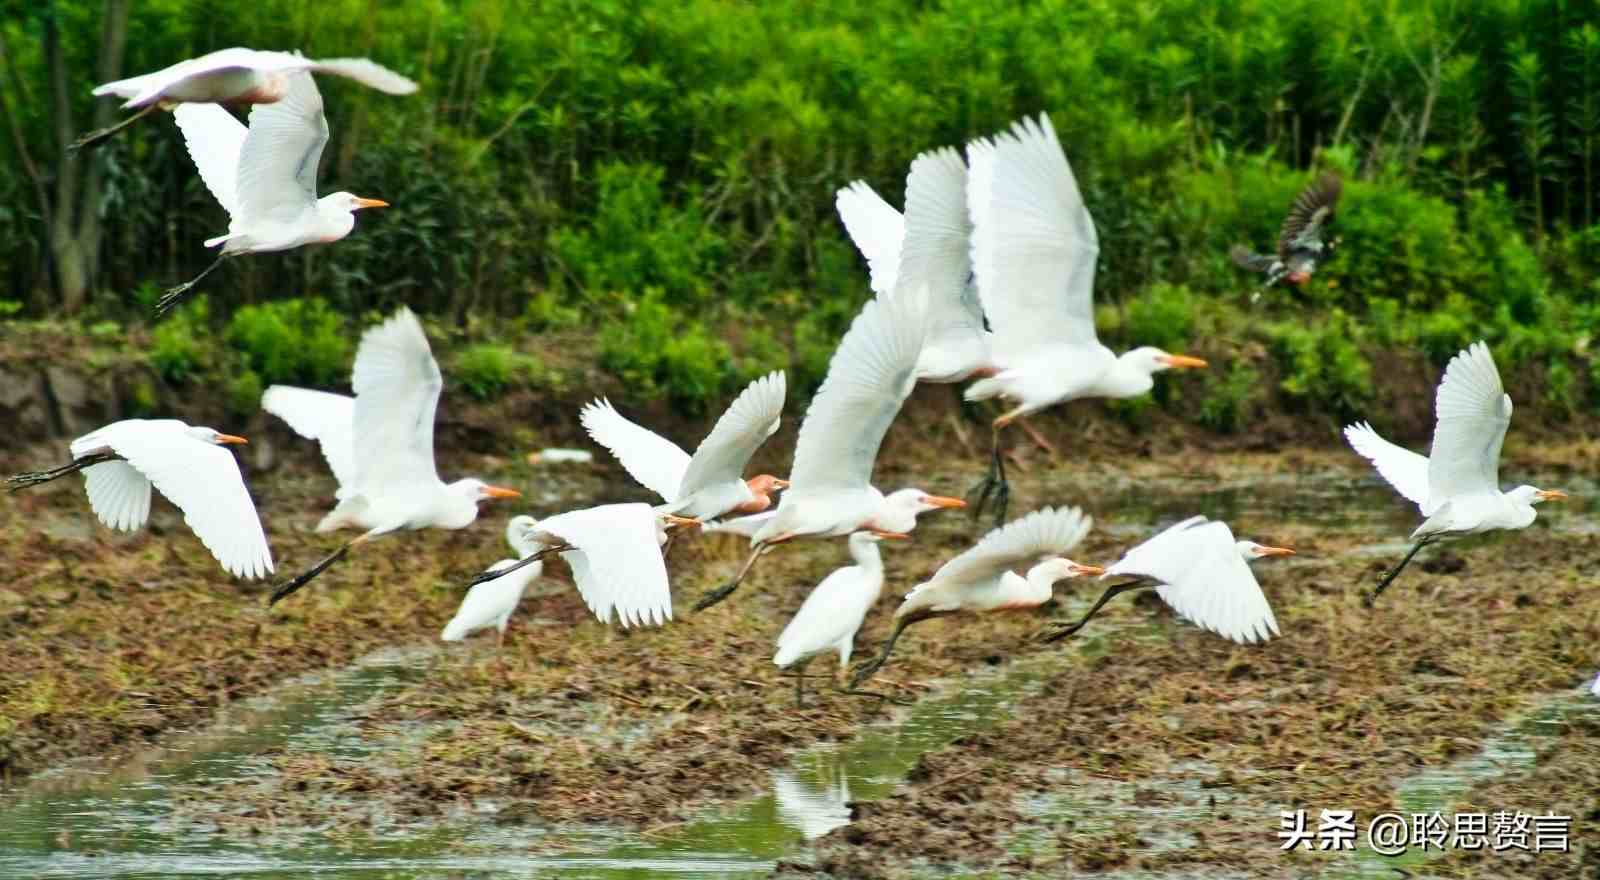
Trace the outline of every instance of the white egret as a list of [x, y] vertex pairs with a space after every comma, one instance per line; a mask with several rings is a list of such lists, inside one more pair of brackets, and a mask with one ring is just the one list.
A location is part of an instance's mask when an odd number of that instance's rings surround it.
[[1027, 118], [990, 140], [977, 140], [968, 145], [969, 174], [967, 192], [973, 223], [972, 262], [982, 308], [993, 330], [991, 345], [997, 373], [966, 388], [967, 400], [1005, 398], [1019, 405], [994, 419], [992, 456], [987, 476], [976, 488], [978, 514], [994, 498], [998, 522], [1002, 520], [1010, 496], [1000, 449], [1000, 431], [1018, 418], [1066, 401], [1089, 397], [1130, 398], [1150, 392], [1154, 374], [1171, 368], [1206, 367], [1205, 361], [1145, 346], [1117, 355], [1097, 340], [1094, 323], [1093, 285], [1099, 247], [1097, 233], [1074, 176], [1048, 117], [1042, 113], [1036, 121]]
[[1074, 624], [1054, 623], [1044, 641], [1055, 641], [1078, 632], [1112, 597], [1133, 590], [1153, 587], [1162, 601], [1193, 624], [1241, 644], [1265, 641], [1280, 633], [1275, 617], [1248, 563], [1258, 558], [1293, 555], [1293, 550], [1236, 539], [1227, 524], [1197, 515], [1175, 524], [1127, 552], [1120, 560], [1105, 570], [1102, 579], [1121, 575], [1132, 579], [1108, 587], [1083, 618]]
[[[895, 626], [879, 654], [856, 670], [851, 687], [857, 687], [884, 664], [904, 629], [923, 620], [964, 612], [980, 613], [1038, 607], [1053, 596], [1053, 586], [1058, 580], [1101, 573], [1100, 567], [1076, 563], [1063, 556], [1079, 544], [1092, 526], [1092, 519], [1078, 508], [1041, 509], [989, 532], [972, 548], [945, 563], [930, 578], [909, 592], [895, 612]], [[1012, 569], [1029, 566], [1026, 576], [1018, 575]]]
[[[505, 630], [528, 585], [542, 574], [542, 561], [523, 568], [512, 575], [471, 586], [457, 612], [441, 632], [441, 639], [445, 641], [461, 641], [474, 632], [492, 626], [497, 630], [497, 648], [503, 644]], [[536, 540], [537, 521], [532, 517], [523, 515], [511, 518], [506, 531], [506, 540], [522, 559], [531, 556], [543, 548]], [[518, 560], [505, 559], [490, 567], [489, 571], [497, 571], [516, 564]]]
[[849, 536], [848, 547], [855, 564], [832, 571], [813, 590], [779, 636], [773, 663], [796, 678], [796, 705], [803, 705], [804, 668], [815, 655], [831, 650], [836, 651], [839, 659], [837, 672], [841, 683], [848, 666], [855, 637], [869, 611], [879, 598], [884, 582], [884, 569], [878, 546], [880, 535], [859, 530]]
[[1600, 697], [1600, 673], [1597, 674], [1591, 686], [1591, 692], [1595, 697]]
[[527, 538], [539, 548], [516, 563], [497, 566], [476, 576], [472, 588], [516, 573], [552, 554], [559, 554], [571, 567], [578, 590], [599, 621], [608, 624], [614, 611], [623, 626], [662, 623], [672, 618], [671, 595], [662, 550], [669, 537], [665, 528], [698, 525], [698, 520], [662, 513], [643, 503], [604, 504], [538, 520]]
[[279, 101], [288, 93], [291, 76], [301, 72], [342, 76], [392, 95], [409, 95], [418, 89], [416, 82], [364, 58], [307, 59], [296, 52], [266, 51], [236, 47], [215, 51], [148, 74], [103, 84], [93, 90], [94, 97], [113, 96], [125, 99], [124, 108], [140, 110], [113, 126], [85, 135], [72, 145], [75, 150], [109, 137], [156, 109], [172, 109], [184, 103], [211, 103], [236, 105], [267, 104]]
[[799, 831], [808, 839], [818, 838], [832, 830], [848, 824], [853, 820], [850, 789], [846, 775], [841, 767], [836, 776], [835, 784], [818, 790], [803, 782], [788, 770], [773, 771], [773, 794], [777, 815], [782, 822]]
[[1417, 504], [1425, 520], [1411, 535], [1415, 546], [1379, 582], [1366, 601], [1370, 604], [1400, 573], [1422, 547], [1435, 541], [1500, 529], [1524, 529], [1536, 519], [1534, 504], [1568, 497], [1565, 492], [1524, 485], [1503, 493], [1498, 484], [1498, 461], [1513, 409], [1487, 345], [1480, 340], [1451, 359], [1436, 393], [1436, 424], [1431, 452], [1428, 458], [1386, 441], [1365, 422], [1346, 427], [1345, 434], [1354, 449], [1372, 462], [1380, 474], [1404, 497]]
[[691, 457], [669, 440], [623, 417], [605, 398], [594, 401], [582, 408], [581, 423], [596, 442], [610, 450], [634, 479], [664, 499], [663, 510], [706, 521], [731, 513], [753, 513], [766, 510], [771, 504], [770, 493], [788, 483], [766, 473], [745, 480], [740, 475], [761, 444], [778, 429], [785, 396], [785, 373], [776, 371], [752, 382], [732, 403]]
[[879, 294], [891, 293], [899, 286], [928, 288], [927, 334], [917, 361], [916, 378], [925, 383], [954, 383], [991, 372], [989, 341], [975, 287], [971, 279], [970, 242], [971, 229], [966, 194], [967, 167], [956, 149], [942, 148], [917, 155], [907, 176], [905, 217], [889, 205], [862, 180], [837, 191], [836, 207], [851, 237], [868, 260], [872, 287]]
[[924, 333], [926, 290], [920, 287], [867, 301], [831, 358], [826, 378], [811, 403], [800, 428], [790, 481], [772, 517], [764, 521], [751, 537], [753, 549], [733, 581], [702, 596], [693, 609], [697, 611], [718, 603], [735, 591], [761, 554], [775, 545], [794, 539], [842, 536], [863, 529], [887, 535], [902, 535], [914, 528], [917, 514], [930, 510], [965, 506], [960, 499], [929, 495], [919, 489], [903, 489], [887, 497], [869, 483], [875, 459], [886, 431], [915, 384], [915, 367]]
[[318, 441], [339, 485], [337, 506], [318, 523], [318, 533], [353, 527], [366, 530], [307, 571], [274, 589], [269, 605], [299, 589], [362, 542], [397, 531], [429, 528], [462, 529], [475, 522], [480, 501], [519, 497], [518, 492], [468, 477], [446, 485], [438, 476], [434, 459], [433, 425], [443, 379], [419, 321], [409, 309], [402, 307], [388, 320], [364, 332], [351, 374], [355, 398], [285, 386], [271, 386], [262, 397], [263, 409], [281, 418], [301, 436]]
[[170, 419], [160, 420], [133, 419], [114, 422], [74, 440], [70, 445], [73, 462], [49, 471], [19, 474], [8, 479], [13, 491], [82, 471], [91, 507], [100, 521], [109, 528], [131, 532], [143, 526], [149, 517], [152, 485], [184, 512], [184, 521], [228, 573], [245, 578], [260, 578], [273, 571], [271, 554], [255, 508], [233, 455], [222, 446], [247, 443], [244, 438]]
[[317, 198], [318, 165], [329, 134], [321, 96], [310, 73], [289, 74], [285, 93], [274, 103], [258, 105], [251, 111], [249, 129], [218, 104], [181, 104], [174, 113], [189, 153], [209, 191], [231, 217], [227, 234], [206, 240], [205, 247], [223, 246], [216, 260], [192, 280], [168, 290], [158, 303], [157, 314], [167, 312], [224, 260], [240, 254], [280, 251], [308, 244], [334, 242], [346, 237], [354, 228], [354, 210], [388, 206], [386, 202], [341, 191]]

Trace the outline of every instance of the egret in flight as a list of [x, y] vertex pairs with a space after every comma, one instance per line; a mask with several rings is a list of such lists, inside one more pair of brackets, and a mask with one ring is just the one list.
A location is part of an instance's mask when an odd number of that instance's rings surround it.
[[915, 385], [915, 369], [925, 330], [926, 290], [918, 287], [867, 301], [831, 358], [826, 379], [813, 398], [800, 428], [790, 482], [775, 511], [751, 535], [752, 551], [733, 581], [700, 597], [693, 610], [708, 608], [734, 592], [760, 556], [775, 545], [795, 539], [843, 536], [864, 529], [886, 536], [902, 536], [914, 528], [918, 513], [965, 505], [960, 499], [929, 495], [919, 489], [904, 489], [887, 496], [870, 484], [874, 462], [886, 431]]
[[998, 373], [975, 382], [965, 390], [968, 401], [1002, 397], [1019, 405], [994, 419], [989, 473], [976, 488], [975, 516], [994, 498], [997, 524], [1003, 520], [1010, 494], [1000, 448], [1000, 431], [1018, 418], [1070, 400], [1088, 397], [1130, 398], [1150, 392], [1154, 374], [1170, 368], [1206, 367], [1205, 361], [1146, 346], [1116, 355], [1096, 338], [1092, 292], [1099, 245], [1096, 229], [1049, 118], [1042, 113], [1036, 121], [1027, 118], [990, 140], [979, 139], [968, 145], [969, 175], [967, 192], [973, 224], [972, 261], [982, 308], [993, 329], [991, 347]]
[[171, 289], [158, 302], [157, 315], [165, 313], [185, 297], [197, 283], [228, 258], [241, 254], [281, 251], [308, 244], [334, 242], [346, 237], [354, 229], [354, 210], [387, 206], [387, 202], [340, 192], [317, 197], [317, 170], [329, 134], [321, 96], [310, 73], [301, 72], [288, 75], [284, 93], [274, 103], [257, 105], [250, 113], [248, 129], [219, 104], [185, 103], [173, 111], [189, 153], [209, 191], [231, 217], [227, 234], [207, 239], [205, 247], [223, 246], [218, 258], [194, 279]]
[[[492, 626], [497, 629], [496, 648], [502, 647], [507, 626], [528, 585], [542, 574], [542, 561], [523, 568], [512, 575], [472, 586], [453, 617], [441, 632], [441, 639], [445, 641], [461, 641], [474, 632]], [[521, 559], [531, 556], [543, 548], [535, 539], [537, 523], [533, 517], [524, 515], [512, 518], [507, 526], [506, 539]], [[516, 564], [518, 560], [505, 559], [490, 567], [489, 571], [497, 571]]]
[[234, 48], [220, 50], [181, 62], [155, 72], [100, 85], [92, 91], [96, 97], [111, 96], [125, 99], [124, 108], [139, 110], [115, 125], [85, 135], [72, 145], [73, 150], [103, 141], [156, 109], [170, 109], [186, 103], [208, 103], [238, 105], [269, 104], [283, 99], [289, 90], [291, 77], [301, 72], [342, 76], [392, 95], [407, 95], [417, 91], [417, 83], [365, 58], [308, 59], [297, 53]]
[[1500, 529], [1523, 529], [1535, 521], [1534, 504], [1568, 497], [1565, 492], [1524, 485], [1503, 493], [1498, 482], [1499, 457], [1513, 409], [1487, 345], [1480, 340], [1450, 359], [1436, 395], [1436, 424], [1430, 456], [1425, 457], [1383, 439], [1365, 422], [1346, 427], [1345, 434], [1352, 447], [1375, 466], [1381, 476], [1403, 496], [1417, 505], [1425, 519], [1411, 535], [1414, 545], [1404, 558], [1381, 579], [1366, 601], [1375, 600], [1424, 546], [1435, 541]]
[[1227, 524], [1197, 515], [1173, 525], [1129, 551], [1103, 573], [1102, 579], [1121, 576], [1128, 579], [1108, 587], [1081, 620], [1071, 624], [1053, 624], [1043, 640], [1051, 643], [1076, 633], [1113, 597], [1132, 590], [1152, 588], [1169, 607], [1195, 625], [1243, 645], [1267, 640], [1279, 634], [1278, 623], [1248, 563], [1260, 558], [1294, 555], [1294, 550], [1236, 539]]
[[[989, 532], [973, 547], [942, 565], [929, 580], [913, 588], [894, 613], [895, 625], [879, 654], [856, 670], [851, 687], [856, 688], [885, 663], [904, 629], [920, 621], [965, 612], [980, 613], [1038, 607], [1053, 597], [1053, 586], [1059, 580], [1102, 573], [1097, 566], [1080, 564], [1064, 557], [1084, 539], [1092, 525], [1092, 518], [1077, 508], [1043, 508]], [[1025, 577], [1012, 570], [1027, 567]]]
[[174, 420], [133, 419], [114, 422], [74, 440], [69, 446], [73, 461], [53, 470], [20, 474], [7, 479], [13, 491], [82, 471], [91, 507], [99, 520], [109, 528], [131, 532], [143, 526], [149, 517], [152, 485], [184, 512], [185, 522], [227, 572], [242, 578], [260, 578], [273, 571], [271, 554], [255, 508], [233, 455], [222, 446], [247, 443], [244, 438]]
[[623, 626], [664, 623], [672, 617], [670, 589], [662, 549], [668, 540], [667, 529], [700, 525], [697, 520], [660, 512], [643, 503], [605, 504], [556, 515], [533, 523], [525, 534], [536, 550], [515, 563], [499, 564], [474, 578], [471, 589], [508, 577], [557, 553], [571, 567], [576, 586], [590, 609], [602, 623], [609, 623], [614, 612]]
[[338, 484], [337, 505], [317, 526], [318, 533], [359, 527], [364, 532], [302, 574], [274, 589], [269, 605], [293, 593], [342, 558], [356, 545], [396, 531], [428, 528], [463, 529], [476, 521], [480, 501], [519, 497], [519, 492], [467, 477], [445, 485], [435, 467], [433, 427], [443, 379], [420, 323], [409, 309], [401, 307], [391, 319], [366, 331], [357, 350], [352, 376], [353, 397], [285, 386], [272, 386], [263, 394], [262, 408], [284, 420], [298, 435], [318, 441]]
[[971, 277], [970, 236], [972, 227], [967, 206], [967, 169], [957, 149], [943, 148], [917, 155], [906, 178], [906, 212], [904, 217], [861, 180], [837, 191], [835, 205], [851, 237], [868, 261], [872, 288], [880, 295], [891, 293], [900, 286], [912, 288], [925, 284], [928, 290], [927, 334], [916, 364], [916, 380], [931, 383], [954, 383], [992, 372], [989, 337]]
[[663, 510], [706, 521], [732, 513], [757, 513], [771, 506], [771, 493], [789, 484], [767, 473], [743, 480], [743, 470], [762, 443], [778, 429], [785, 396], [785, 373], [776, 371], [752, 382], [734, 401], [691, 457], [669, 440], [623, 417], [605, 398], [584, 406], [580, 421], [594, 440], [611, 451], [635, 480], [664, 499]]
[[796, 705], [803, 705], [805, 667], [814, 656], [831, 650], [837, 652], [839, 684], [847, 671], [855, 637], [868, 613], [880, 596], [884, 583], [884, 570], [878, 543], [882, 538], [873, 532], [859, 531], [849, 535], [848, 544], [854, 565], [836, 569], [816, 586], [778, 638], [773, 663], [796, 678]]
[[1259, 298], [1260, 292], [1284, 279], [1295, 285], [1304, 285], [1322, 262], [1331, 257], [1338, 244], [1337, 239], [1326, 239], [1326, 231], [1335, 218], [1335, 210], [1342, 191], [1342, 182], [1338, 175], [1330, 172], [1306, 188], [1296, 197], [1281, 227], [1276, 253], [1264, 255], [1255, 253], [1245, 246], [1237, 245], [1230, 250], [1230, 257], [1239, 267], [1266, 275], [1266, 279], [1251, 299]]

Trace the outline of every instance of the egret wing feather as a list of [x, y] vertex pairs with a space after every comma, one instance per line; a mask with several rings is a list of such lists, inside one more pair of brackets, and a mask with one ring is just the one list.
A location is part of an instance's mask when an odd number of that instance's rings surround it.
[[973, 547], [943, 564], [929, 582], [979, 585], [994, 582], [1006, 572], [1019, 567], [1028, 567], [1047, 558], [1066, 554], [1080, 543], [1092, 526], [1092, 518], [1076, 507], [1040, 509], [989, 532]]
[[111, 461], [93, 465], [83, 471], [86, 487], [92, 510], [103, 524], [110, 528], [122, 531], [133, 531], [144, 525], [148, 518], [151, 501], [151, 483], [138, 470], [124, 461]]
[[407, 95], [417, 92], [418, 86], [416, 82], [368, 59], [362, 58], [318, 59], [309, 65], [314, 73], [339, 75], [356, 81], [367, 86], [392, 95]]
[[926, 283], [928, 290], [928, 333], [933, 336], [980, 336], [983, 330], [983, 315], [975, 300], [966, 296], [968, 278], [971, 273], [970, 240], [972, 225], [967, 208], [966, 178], [968, 170], [959, 152], [952, 148], [943, 148], [920, 154], [913, 162], [907, 179], [905, 226], [897, 285], [912, 288]]
[[1344, 433], [1352, 448], [1372, 463], [1382, 477], [1388, 482], [1405, 498], [1417, 504], [1425, 516], [1432, 512], [1429, 503], [1429, 458], [1383, 439], [1366, 421], [1345, 427]]
[[721, 483], [739, 480], [749, 461], [760, 447], [779, 427], [786, 394], [786, 373], [775, 371], [752, 382], [735, 400], [724, 413], [689, 461], [676, 498], [686, 498], [698, 491]]
[[674, 443], [622, 416], [607, 399], [601, 398], [586, 405], [581, 411], [580, 420], [592, 439], [609, 450], [636, 481], [668, 502], [675, 502], [681, 497], [680, 490], [691, 462], [690, 456]]
[[353, 437], [359, 437], [363, 455], [356, 457], [354, 467], [355, 487], [364, 494], [380, 497], [387, 488], [409, 485], [419, 480], [438, 481], [434, 459], [433, 428], [443, 379], [419, 320], [410, 310], [402, 306], [391, 319], [365, 332], [357, 352], [351, 380], [355, 395], [353, 410]]
[[574, 578], [582, 598], [601, 622], [609, 622], [614, 612], [623, 626], [661, 623], [672, 618], [670, 589], [658, 538], [657, 516], [648, 504], [631, 503], [605, 505], [569, 512], [539, 521], [539, 531], [554, 537], [539, 539], [551, 545], [562, 541], [576, 548], [561, 554], [573, 569]]
[[1498, 492], [1498, 460], [1514, 406], [1505, 393], [1495, 364], [1486, 344], [1480, 341], [1455, 356], [1448, 364], [1436, 396], [1437, 425], [1429, 458], [1429, 499], [1440, 503], [1459, 495]]
[[250, 114], [248, 132], [241, 151], [238, 174], [239, 207], [244, 217], [253, 222], [274, 218], [287, 222], [292, 221], [317, 201], [317, 177], [321, 156], [329, 135], [322, 99], [312, 76], [307, 72], [291, 73], [286, 94], [278, 102], [255, 105]]
[[858, 180], [836, 192], [836, 207], [849, 235], [868, 262], [871, 289], [878, 294], [891, 293], [897, 286], [905, 226], [904, 218], [866, 183]]
[[356, 403], [353, 397], [326, 392], [289, 386], [273, 385], [264, 392], [261, 401], [262, 409], [280, 418], [301, 437], [318, 441], [321, 451], [341, 490], [353, 489], [356, 483], [356, 467], [354, 437], [353, 433]]
[[216, 104], [185, 103], [175, 109], [174, 118], [183, 136], [187, 150], [208, 190], [231, 217], [238, 217], [238, 174], [242, 152], [247, 136], [247, 128], [227, 110]]
[[1168, 528], [1130, 551], [1102, 576], [1130, 575], [1154, 580], [1161, 599], [1193, 624], [1241, 644], [1265, 641], [1280, 632], [1269, 603], [1245, 560], [1239, 554], [1233, 534], [1223, 522], [1209, 522], [1203, 517], [1193, 517]]

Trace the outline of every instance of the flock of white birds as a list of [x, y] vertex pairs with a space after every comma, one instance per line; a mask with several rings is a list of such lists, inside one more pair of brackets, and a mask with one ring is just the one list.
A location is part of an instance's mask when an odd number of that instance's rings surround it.
[[[1092, 293], [1098, 250], [1096, 229], [1050, 120], [1042, 114], [957, 150], [948, 146], [919, 155], [909, 167], [903, 215], [860, 181], [837, 191], [838, 214], [868, 262], [874, 294], [842, 338], [801, 424], [788, 477], [743, 476], [750, 459], [778, 429], [787, 391], [784, 372], [762, 376], [739, 395], [692, 454], [624, 416], [604, 398], [583, 407], [581, 425], [662, 503], [603, 504], [539, 519], [516, 515], [505, 534], [516, 555], [479, 574], [441, 637], [452, 641], [490, 627], [503, 639], [508, 620], [547, 556], [560, 555], [595, 617], [627, 626], [663, 624], [673, 617], [665, 546], [695, 528], [748, 536], [752, 552], [733, 580], [699, 599], [696, 611], [729, 597], [762, 556], [793, 540], [846, 537], [853, 564], [828, 574], [779, 635], [774, 663], [793, 672], [801, 700], [807, 661], [836, 651], [841, 691], [883, 697], [859, 686], [882, 665], [906, 626], [934, 617], [1035, 607], [1050, 600], [1058, 582], [1086, 576], [1114, 579], [1081, 621], [1054, 625], [1046, 641], [1075, 634], [1111, 597], [1149, 587], [1183, 619], [1236, 643], [1258, 643], [1279, 634], [1279, 624], [1248, 563], [1294, 551], [1237, 539], [1227, 525], [1198, 515], [1161, 530], [1104, 568], [1069, 559], [1093, 524], [1077, 507], [1047, 507], [1003, 524], [1008, 497], [999, 431], [1029, 414], [1076, 398], [1142, 396], [1164, 369], [1206, 367], [1205, 361], [1145, 346], [1117, 355], [1096, 339]], [[231, 217], [220, 257], [333, 241], [350, 234], [355, 209], [385, 204], [343, 193], [316, 197], [317, 167], [328, 133], [314, 74], [340, 74], [396, 95], [416, 90], [415, 84], [364, 59], [307, 60], [297, 54], [231, 48], [94, 91], [126, 98], [139, 117], [158, 107], [172, 109], [202, 180]], [[261, 407], [319, 446], [337, 484], [336, 503], [316, 531], [357, 530], [355, 538], [273, 591], [277, 603], [368, 540], [411, 530], [467, 528], [484, 501], [520, 495], [472, 477], [445, 483], [435, 468], [433, 426], [443, 380], [419, 320], [403, 308], [362, 336], [351, 375], [352, 396], [278, 385], [265, 390]], [[997, 527], [905, 595], [883, 650], [845, 682], [856, 634], [886, 585], [879, 541], [909, 538], [921, 514], [966, 504], [913, 486], [885, 494], [870, 481], [882, 439], [917, 382], [968, 382], [967, 400], [1003, 399], [1013, 405], [993, 421], [995, 443], [977, 507], [995, 501]], [[123, 420], [76, 439], [67, 466], [11, 477], [14, 490], [82, 471], [92, 511], [109, 528], [134, 531], [148, 520], [153, 486], [183, 511], [185, 521], [228, 573], [258, 579], [275, 570], [267, 540], [234, 457], [223, 447], [245, 439], [174, 420]], [[1427, 458], [1387, 442], [1364, 422], [1346, 428], [1349, 443], [1424, 515], [1411, 552], [1378, 584], [1374, 598], [1424, 545], [1446, 538], [1530, 525], [1536, 504], [1565, 495], [1527, 485], [1501, 492], [1497, 461], [1513, 408], [1487, 346], [1480, 342], [1451, 359], [1437, 392], [1434, 444]], [[222, 104], [253, 105], [246, 128]], [[164, 310], [194, 285], [191, 281], [168, 294]]]

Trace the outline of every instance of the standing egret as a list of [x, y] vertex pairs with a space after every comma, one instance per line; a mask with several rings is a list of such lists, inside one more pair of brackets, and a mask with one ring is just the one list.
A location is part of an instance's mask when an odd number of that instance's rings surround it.
[[800, 428], [790, 482], [775, 512], [751, 535], [752, 551], [733, 581], [700, 597], [693, 610], [708, 608], [734, 592], [760, 556], [776, 544], [799, 538], [838, 537], [861, 529], [898, 537], [914, 528], [917, 514], [930, 510], [965, 506], [960, 499], [929, 495], [919, 489], [904, 489], [887, 496], [870, 484], [874, 461], [889, 426], [915, 385], [915, 369], [924, 333], [926, 290], [918, 287], [868, 301], [832, 356], [826, 378], [811, 403]]
[[666, 528], [699, 525], [697, 520], [662, 513], [641, 502], [603, 505], [564, 513], [536, 522], [528, 539], [538, 545], [537, 551], [510, 565], [497, 565], [474, 578], [472, 588], [509, 576], [555, 553], [570, 565], [578, 590], [599, 621], [608, 624], [614, 611], [623, 626], [662, 623], [672, 618], [671, 596], [662, 550], [668, 539]]
[[907, 176], [905, 217], [889, 205], [863, 181], [857, 181], [838, 191], [835, 205], [851, 237], [868, 260], [872, 287], [878, 294], [889, 294], [899, 287], [928, 287], [927, 333], [915, 368], [918, 382], [953, 383], [990, 372], [989, 336], [971, 277], [970, 236], [972, 227], [967, 207], [966, 167], [957, 149], [943, 148], [917, 155]]
[[[975, 546], [942, 565], [929, 580], [916, 586], [895, 610], [895, 625], [879, 654], [856, 670], [851, 687], [857, 687], [883, 665], [903, 631], [916, 622], [963, 612], [981, 613], [1037, 607], [1052, 598], [1055, 581], [1102, 572], [1099, 567], [1079, 564], [1063, 556], [1081, 542], [1092, 526], [1092, 519], [1077, 508], [1043, 508], [989, 532]], [[1029, 565], [1026, 576], [1016, 574], [1013, 569]]]
[[[507, 625], [527, 586], [542, 574], [542, 563], [535, 563], [505, 577], [472, 586], [463, 600], [457, 612], [442, 631], [441, 639], [445, 641], [461, 641], [474, 632], [492, 625], [497, 629], [497, 648], [502, 646]], [[506, 531], [506, 539], [521, 559], [531, 556], [543, 547], [536, 540], [537, 521], [532, 517], [523, 515], [511, 518]], [[497, 563], [488, 570], [495, 571], [515, 565], [518, 560], [506, 559]]]
[[663, 498], [667, 510], [704, 521], [732, 513], [757, 513], [771, 506], [771, 492], [787, 486], [787, 481], [765, 474], [742, 480], [743, 470], [762, 443], [778, 429], [785, 396], [785, 373], [778, 370], [751, 383], [724, 413], [691, 457], [669, 440], [625, 418], [604, 398], [584, 406], [580, 421], [594, 440], [611, 451], [634, 479]]
[[1404, 497], [1417, 504], [1425, 520], [1411, 535], [1415, 546], [1380, 581], [1367, 599], [1369, 606], [1400, 573], [1422, 547], [1434, 541], [1499, 529], [1524, 529], [1536, 519], [1535, 505], [1543, 501], [1565, 499], [1566, 493], [1522, 484], [1508, 493], [1499, 490], [1498, 461], [1513, 409], [1511, 398], [1504, 391], [1496, 365], [1486, 344], [1480, 340], [1451, 359], [1436, 393], [1436, 424], [1431, 452], [1428, 458], [1388, 442], [1364, 422], [1346, 427], [1345, 434], [1353, 449], [1372, 462], [1380, 474]]
[[407, 95], [417, 91], [417, 83], [365, 58], [308, 59], [296, 53], [256, 50], [237, 47], [211, 52], [152, 73], [100, 85], [93, 90], [94, 97], [113, 96], [125, 99], [124, 108], [140, 111], [114, 125], [85, 135], [72, 145], [73, 150], [105, 140], [156, 109], [172, 109], [184, 103], [210, 103], [236, 105], [275, 103], [287, 96], [292, 75], [300, 73], [339, 75], [392, 95]]
[[118, 420], [70, 443], [71, 463], [49, 471], [19, 474], [8, 479], [12, 491], [46, 482], [81, 470], [92, 509], [106, 527], [131, 532], [143, 526], [149, 517], [152, 485], [184, 512], [184, 521], [228, 573], [245, 578], [260, 578], [273, 571], [272, 557], [256, 511], [233, 455], [221, 446], [248, 443], [244, 438], [220, 433], [208, 427], [195, 427], [178, 420]]
[[1266, 275], [1266, 279], [1251, 299], [1259, 298], [1260, 292], [1284, 279], [1295, 285], [1304, 285], [1322, 262], [1330, 258], [1338, 243], [1337, 239], [1324, 241], [1325, 232], [1335, 217], [1335, 210], [1342, 191], [1342, 182], [1338, 175], [1330, 172], [1303, 190], [1295, 199], [1281, 227], [1276, 253], [1264, 255], [1255, 253], [1245, 246], [1237, 245], [1230, 250], [1230, 257], [1239, 267]]
[[835, 570], [817, 585], [779, 636], [773, 663], [781, 669], [789, 669], [796, 680], [796, 706], [803, 705], [804, 668], [815, 655], [831, 650], [837, 651], [839, 662], [837, 673], [841, 685], [849, 663], [855, 637], [867, 613], [879, 598], [884, 582], [884, 570], [878, 546], [881, 536], [867, 531], [858, 531], [849, 536], [848, 547], [855, 564]]
[[172, 308], [223, 261], [235, 255], [286, 250], [308, 244], [333, 242], [344, 238], [354, 229], [354, 210], [388, 206], [386, 202], [341, 191], [317, 198], [318, 165], [329, 134], [321, 96], [310, 73], [288, 74], [285, 93], [274, 103], [257, 105], [250, 113], [248, 129], [218, 104], [182, 104], [173, 112], [189, 152], [207, 188], [231, 217], [227, 234], [206, 240], [205, 247], [223, 246], [216, 260], [191, 281], [169, 289], [157, 304], [158, 315]]
[[364, 332], [351, 374], [355, 398], [285, 386], [272, 386], [263, 394], [262, 408], [284, 420], [300, 436], [318, 440], [339, 485], [337, 506], [318, 523], [318, 533], [354, 527], [365, 531], [305, 572], [274, 589], [269, 605], [293, 593], [347, 554], [356, 545], [395, 531], [429, 528], [460, 529], [473, 524], [481, 501], [519, 497], [520, 493], [470, 478], [444, 484], [435, 467], [433, 427], [443, 379], [418, 318], [403, 306], [388, 320]]
[[1063, 402], [1086, 397], [1130, 398], [1151, 391], [1155, 373], [1169, 369], [1207, 366], [1203, 360], [1142, 346], [1116, 356], [1096, 338], [1092, 295], [1098, 247], [1097, 231], [1048, 117], [1042, 113], [1036, 121], [1027, 118], [990, 140], [977, 140], [968, 145], [969, 173], [967, 192], [973, 222], [972, 261], [982, 307], [994, 332], [991, 343], [997, 374], [974, 383], [965, 390], [968, 401], [1002, 397], [1020, 404], [994, 419], [990, 468], [984, 480], [973, 488], [978, 497], [974, 513], [978, 516], [993, 496], [997, 524], [1003, 520], [1010, 493], [1000, 449], [1000, 431], [1018, 418]]
[[1275, 617], [1248, 563], [1258, 558], [1293, 555], [1295, 551], [1236, 539], [1227, 524], [1197, 516], [1179, 522], [1132, 549], [1104, 572], [1101, 579], [1126, 575], [1132, 579], [1110, 586], [1078, 623], [1054, 623], [1043, 641], [1053, 642], [1078, 632], [1112, 597], [1131, 590], [1153, 588], [1170, 608], [1194, 624], [1238, 643], [1256, 643], [1280, 634]]

